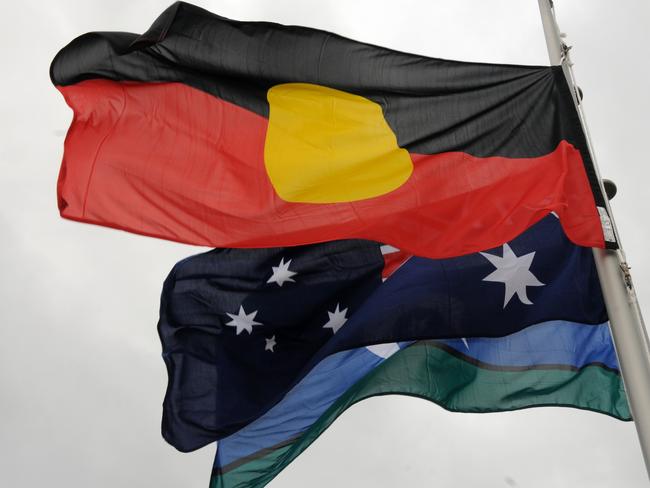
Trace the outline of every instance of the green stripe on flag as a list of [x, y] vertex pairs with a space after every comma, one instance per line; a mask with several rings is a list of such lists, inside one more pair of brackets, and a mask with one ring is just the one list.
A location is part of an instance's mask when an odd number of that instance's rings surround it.
[[389, 394], [401, 394], [423, 398], [434, 402], [448, 410], [458, 412], [493, 412], [513, 410], [536, 406], [567, 406], [606, 414], [622, 420], [631, 420], [630, 414], [621, 378], [618, 373], [597, 365], [590, 365], [578, 370], [561, 367], [541, 367], [517, 370], [478, 366], [446, 351], [438, 343], [420, 342], [398, 352], [350, 388], [305, 432], [288, 443], [260, 452], [249, 461], [226, 466], [223, 473], [215, 472], [211, 480], [210, 488], [250, 488], [264, 486], [302, 452], [340, 415], [354, 403], [373, 396]]

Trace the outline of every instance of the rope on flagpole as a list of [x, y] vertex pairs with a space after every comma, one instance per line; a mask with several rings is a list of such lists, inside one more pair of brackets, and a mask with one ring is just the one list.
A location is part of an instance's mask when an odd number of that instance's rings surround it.
[[[623, 380], [639, 440], [647, 472], [650, 478], [650, 345], [629, 270], [607, 197], [605, 203], [619, 246], [619, 250], [593, 249], [594, 257], [609, 317], [610, 325]], [[601, 194], [606, 195], [596, 162], [591, 139], [585, 119], [583, 105], [578, 98], [569, 52], [570, 48], [563, 41], [556, 19], [552, 0], [538, 0], [551, 65], [560, 65], [571, 88], [574, 100], [587, 141], [587, 146], [598, 178]]]

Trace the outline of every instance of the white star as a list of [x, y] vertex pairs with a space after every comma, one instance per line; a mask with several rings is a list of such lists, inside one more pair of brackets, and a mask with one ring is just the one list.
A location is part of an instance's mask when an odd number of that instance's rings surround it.
[[495, 266], [496, 270], [484, 278], [483, 281], [500, 282], [505, 284], [504, 309], [516, 292], [520, 302], [529, 305], [533, 303], [528, 299], [526, 292], [526, 287], [531, 286], [545, 286], [529, 270], [536, 252], [533, 252], [520, 257], [516, 256], [508, 244], [503, 244], [503, 257], [481, 252], [480, 254], [486, 258]]
[[282, 258], [278, 266], [272, 266], [272, 276], [268, 279], [267, 283], [277, 283], [281, 287], [286, 282], [296, 282], [292, 277], [298, 273], [288, 270], [291, 263], [291, 259], [286, 263], [284, 263], [284, 258]]
[[265, 344], [265, 351], [269, 351], [274, 352], [274, 347], [276, 346], [276, 342], [274, 334], [270, 339], [265, 339], [266, 343]]
[[253, 331], [253, 326], [258, 325], [262, 325], [261, 323], [254, 321], [258, 311], [254, 311], [247, 315], [241, 305], [237, 316], [229, 313], [226, 314], [233, 320], [225, 324], [229, 326], [236, 327], [236, 335], [239, 335], [245, 329], [249, 334]]
[[327, 323], [322, 328], [331, 328], [335, 334], [347, 321], [346, 314], [348, 309], [346, 308], [340, 311], [340, 305], [337, 303], [336, 307], [334, 312], [328, 312], [329, 319]]

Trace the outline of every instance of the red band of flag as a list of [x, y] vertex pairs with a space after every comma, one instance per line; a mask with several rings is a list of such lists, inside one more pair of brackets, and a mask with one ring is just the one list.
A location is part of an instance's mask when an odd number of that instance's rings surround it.
[[388, 243], [411, 253], [438, 258], [454, 256], [490, 248], [510, 240], [551, 211], [557, 212], [567, 236], [578, 245], [604, 247], [601, 225], [579, 151], [563, 140], [552, 153], [539, 157], [523, 158], [491, 157], [479, 158], [463, 152], [451, 152], [429, 155], [410, 153], [414, 170], [404, 185], [384, 195], [352, 202], [321, 204], [286, 202], [278, 196], [263, 165], [268, 118], [181, 83], [134, 83], [96, 79], [59, 87], [75, 115], [65, 143], [65, 153], [58, 186], [59, 205], [62, 217], [187, 243], [221, 247], [262, 247], [292, 245], [346, 238], [364, 238]]

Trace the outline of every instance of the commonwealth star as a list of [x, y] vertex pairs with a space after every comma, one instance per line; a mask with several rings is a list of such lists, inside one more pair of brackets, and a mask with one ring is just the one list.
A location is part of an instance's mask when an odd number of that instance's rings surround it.
[[497, 282], [504, 283], [505, 286], [504, 309], [512, 297], [516, 294], [520, 301], [525, 304], [531, 305], [532, 303], [527, 296], [527, 286], [544, 286], [544, 284], [537, 279], [529, 269], [536, 253], [534, 252], [517, 257], [508, 244], [503, 244], [503, 257], [481, 252], [480, 254], [487, 259], [497, 268], [490, 274], [483, 279], [483, 281]]

